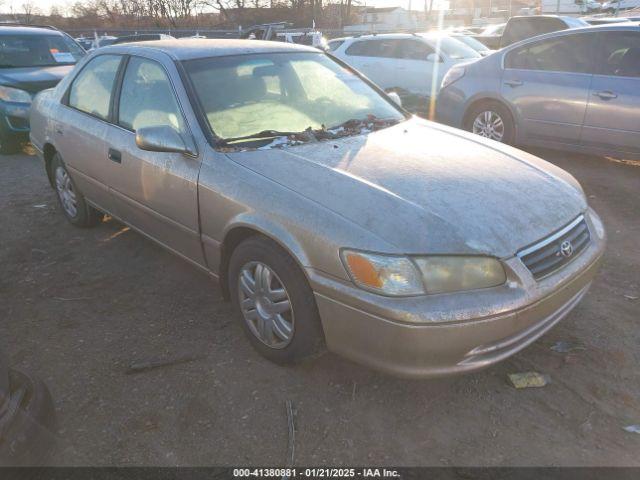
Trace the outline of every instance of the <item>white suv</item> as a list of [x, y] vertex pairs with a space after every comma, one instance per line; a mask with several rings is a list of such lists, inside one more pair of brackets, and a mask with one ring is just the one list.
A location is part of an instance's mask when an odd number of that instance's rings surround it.
[[478, 52], [455, 38], [441, 33], [428, 33], [424, 34], [382, 34], [336, 39], [328, 43], [332, 54], [361, 72], [383, 89], [389, 91], [396, 91], [400, 94], [407, 93], [424, 97], [430, 97], [435, 95], [445, 73], [455, 64], [481, 58]]

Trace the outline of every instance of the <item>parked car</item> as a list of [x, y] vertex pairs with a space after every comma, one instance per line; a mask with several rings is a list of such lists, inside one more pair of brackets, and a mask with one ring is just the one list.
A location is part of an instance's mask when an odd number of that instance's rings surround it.
[[28, 140], [29, 130], [29, 112], [33, 96], [39, 91], [53, 87], [72, 69], [77, 60], [84, 56], [85, 52], [80, 45], [68, 35], [53, 28], [40, 28], [15, 24], [11, 26], [0, 26], [0, 153], [5, 154], [14, 153], [20, 146], [21, 142]]
[[582, 19], [590, 25], [604, 25], [620, 23], [630, 22], [631, 20], [627, 18], [623, 17], [582, 17]]
[[534, 16], [515, 16], [510, 18], [506, 24], [502, 35], [480, 35], [474, 37], [486, 45], [491, 49], [498, 49], [503, 48], [519, 41], [523, 40], [543, 34], [561, 30], [584, 27], [590, 25], [582, 19], [568, 16], [546, 15], [538, 15]]
[[536, 145], [612, 155], [616, 154], [640, 158], [640, 24], [622, 23], [557, 32], [519, 43], [472, 64], [454, 67], [444, 79], [437, 104], [437, 116], [440, 121], [501, 142], [523, 145]]
[[342, 43], [331, 51], [333, 55], [363, 73], [384, 90], [398, 92], [410, 109], [420, 111], [425, 109], [428, 99], [435, 94], [446, 71], [454, 65], [462, 62], [482, 58], [477, 51], [463, 43], [445, 34], [435, 32], [423, 34], [391, 34], [369, 35], [344, 39]]
[[114, 36], [106, 35], [102, 35], [104, 36], [97, 37], [94, 39], [93, 44], [93, 49], [101, 48], [112, 45], [113, 44], [118, 40], [118, 37]]
[[640, 8], [640, 0], [611, 0], [613, 1], [606, 2], [602, 4], [602, 11], [613, 12], [623, 11], [631, 9]]
[[500, 41], [501, 38], [506, 26], [506, 23], [501, 23], [497, 24], [492, 24], [487, 26], [479, 33], [468, 35], [482, 43], [490, 49], [493, 50], [499, 49]]
[[490, 49], [480, 41], [469, 35], [452, 33], [450, 36], [463, 43], [470, 47], [476, 51], [482, 56], [485, 56], [495, 51]]
[[584, 295], [597, 269], [605, 244], [605, 231], [577, 182], [568, 173], [529, 154], [409, 115], [365, 77], [315, 48], [284, 43], [236, 40], [182, 40], [123, 45], [95, 51], [54, 90], [37, 95], [32, 114], [32, 140], [59, 198], [63, 214], [75, 226], [91, 226], [106, 211], [218, 279], [252, 345], [267, 358], [278, 363], [295, 362], [327, 349], [398, 376], [425, 377], [472, 371], [504, 359], [537, 339], [570, 311]]
[[148, 41], [167, 40], [176, 39], [172, 36], [167, 34], [154, 34], [147, 33], [145, 34], [140, 34], [121, 36], [111, 43], [111, 45], [126, 43], [130, 43]]
[[597, 13], [601, 11], [602, 7], [601, 3], [595, 0], [541, 0], [540, 12], [544, 14], [578, 14]]

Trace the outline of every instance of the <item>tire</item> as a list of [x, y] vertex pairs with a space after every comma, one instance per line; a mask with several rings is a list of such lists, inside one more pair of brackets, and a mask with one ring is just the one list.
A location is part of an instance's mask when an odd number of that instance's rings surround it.
[[45, 384], [18, 371], [10, 370], [9, 375], [11, 398], [19, 398], [21, 402], [11, 409], [11, 415], [3, 419], [2, 426], [0, 430], [0, 466], [36, 466], [45, 464], [55, 442], [55, 408], [49, 391]]
[[8, 135], [5, 133], [0, 133], [0, 154], [5, 155], [15, 154], [20, 151], [21, 147], [20, 141], [12, 136]]
[[103, 217], [102, 213], [98, 211], [89, 205], [82, 193], [76, 186], [68, 172], [64, 163], [57, 152], [52, 159], [51, 168], [53, 183], [62, 212], [70, 223], [79, 227], [94, 227]]
[[[466, 115], [464, 126], [466, 130], [484, 137], [507, 144], [513, 144], [515, 140], [515, 124], [512, 116], [509, 110], [501, 103], [494, 101], [482, 102], [472, 107]], [[488, 123], [492, 129], [484, 129], [480, 133], [477, 128]], [[501, 123], [502, 129], [496, 128], [493, 119], [497, 118]], [[492, 135], [493, 132], [500, 132], [499, 139], [497, 135]], [[490, 118], [489, 122], [486, 122], [487, 118]]]
[[[305, 276], [293, 258], [277, 244], [262, 236], [254, 236], [242, 242], [233, 252], [229, 263], [228, 284], [233, 307], [245, 333], [254, 348], [267, 359], [280, 365], [293, 364], [317, 356], [325, 350], [324, 336], [314, 296]], [[255, 295], [252, 299], [246, 286], [250, 284], [246, 279], [254, 275], [253, 289]], [[290, 310], [283, 313], [278, 313], [278, 307], [289, 301]], [[256, 278], [269, 278], [268, 281], [256, 281]], [[261, 325], [266, 325], [261, 333]], [[264, 266], [270, 273], [266, 272]]]

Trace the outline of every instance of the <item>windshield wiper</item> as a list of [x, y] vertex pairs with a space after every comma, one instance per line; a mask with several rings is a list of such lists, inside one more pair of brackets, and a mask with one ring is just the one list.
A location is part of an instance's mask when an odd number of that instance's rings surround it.
[[259, 132], [245, 136], [225, 138], [218, 140], [217, 144], [220, 146], [227, 146], [232, 143], [240, 142], [244, 140], [276, 138], [279, 137], [287, 137], [293, 135], [300, 135], [305, 133], [305, 131], [297, 132], [289, 132], [274, 130], [264, 130]]
[[337, 133], [336, 130], [344, 129], [345, 130], [362, 129], [368, 127], [375, 129], [383, 128], [400, 122], [402, 120], [387, 118], [389, 119], [382, 119], [371, 114], [364, 118], [356, 118], [350, 119], [339, 124], [326, 129], [327, 133]]

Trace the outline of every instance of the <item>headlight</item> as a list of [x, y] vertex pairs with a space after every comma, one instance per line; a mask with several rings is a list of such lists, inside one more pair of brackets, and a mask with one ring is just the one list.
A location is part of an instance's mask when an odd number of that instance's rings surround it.
[[425, 293], [419, 273], [414, 264], [407, 257], [375, 254], [348, 250], [342, 250], [342, 259], [355, 284], [364, 289], [387, 295], [398, 296], [419, 295]]
[[354, 283], [361, 288], [386, 295], [395, 296], [410, 296], [426, 294], [434, 294], [486, 288], [502, 285], [506, 282], [506, 275], [501, 262], [495, 258], [480, 256], [435, 256], [410, 258], [402, 256], [376, 254], [351, 250], [342, 250], [342, 259]]
[[424, 285], [427, 293], [432, 294], [485, 288], [497, 286], [504, 284], [506, 280], [506, 274], [500, 261], [494, 258], [479, 256], [434, 256], [416, 258], [415, 261], [421, 271]]
[[465, 75], [465, 67], [461, 66], [454, 66], [450, 68], [444, 76], [441, 83], [441, 89], [443, 89], [457, 81]]
[[26, 91], [10, 87], [0, 86], [0, 100], [11, 102], [27, 103], [31, 103], [31, 95]]

